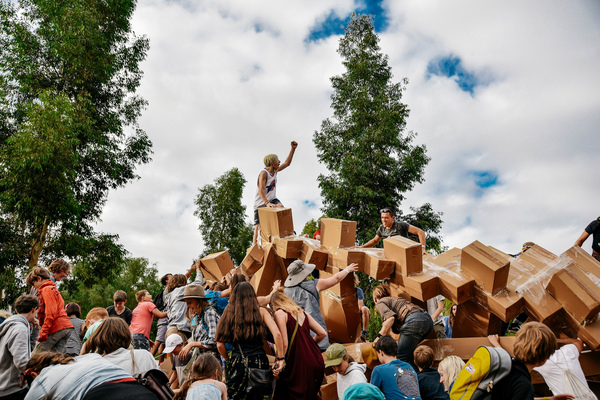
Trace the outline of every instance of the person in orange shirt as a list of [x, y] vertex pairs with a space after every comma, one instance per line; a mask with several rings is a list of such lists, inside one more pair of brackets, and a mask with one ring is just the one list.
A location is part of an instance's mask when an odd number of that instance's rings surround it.
[[40, 307], [38, 313], [38, 318], [40, 326], [40, 333], [34, 353], [42, 351], [61, 352], [65, 352], [67, 342], [74, 328], [64, 308], [64, 301], [54, 282], [50, 278], [50, 274], [45, 268], [39, 267], [35, 267], [27, 276], [26, 281], [28, 285], [32, 285], [39, 291], [38, 298], [40, 303]]

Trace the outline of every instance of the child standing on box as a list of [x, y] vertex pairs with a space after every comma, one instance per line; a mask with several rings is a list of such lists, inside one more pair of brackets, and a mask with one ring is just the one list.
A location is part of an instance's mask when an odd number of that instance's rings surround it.
[[291, 149], [285, 161], [281, 164], [276, 154], [270, 154], [264, 157], [265, 168], [259, 174], [257, 182], [257, 189], [254, 206], [254, 230], [253, 245], [257, 243], [258, 233], [259, 227], [258, 208], [265, 207], [277, 208], [283, 206], [276, 196], [277, 173], [285, 169], [291, 164], [293, 156], [297, 147], [297, 142], [291, 141]]

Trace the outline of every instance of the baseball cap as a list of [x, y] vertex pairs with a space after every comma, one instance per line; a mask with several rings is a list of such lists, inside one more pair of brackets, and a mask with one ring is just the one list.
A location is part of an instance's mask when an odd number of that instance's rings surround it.
[[163, 353], [166, 354], [170, 353], [174, 350], [176, 346], [183, 343], [183, 340], [180, 335], [174, 333], [167, 337], [165, 344], [165, 349], [164, 347]]
[[327, 349], [325, 353], [326, 360], [325, 367], [334, 366], [339, 365], [342, 361], [347, 352], [346, 348], [342, 344], [336, 343], [337, 344], [330, 345]]

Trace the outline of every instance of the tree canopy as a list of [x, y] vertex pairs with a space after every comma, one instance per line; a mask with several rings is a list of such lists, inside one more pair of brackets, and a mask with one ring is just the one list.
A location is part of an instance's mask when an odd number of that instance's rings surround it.
[[246, 207], [242, 204], [243, 189], [246, 181], [243, 175], [236, 167], [215, 179], [214, 184], [208, 184], [199, 189], [195, 202], [197, 208], [194, 213], [200, 220], [199, 228], [204, 242], [204, 250], [201, 256], [205, 256], [217, 252], [227, 250], [235, 264], [239, 265], [246, 254], [246, 249], [252, 244], [253, 231], [252, 226], [244, 220]]
[[[371, 17], [363, 15], [353, 15], [340, 41], [338, 50], [345, 68], [343, 74], [331, 78], [333, 92], [331, 96], [333, 117], [323, 120], [320, 131], [315, 132], [313, 140], [317, 149], [319, 161], [325, 164], [329, 171], [328, 175], [321, 174], [318, 179], [323, 201], [323, 212], [330, 217], [354, 220], [358, 223], [357, 240], [364, 242], [373, 237], [380, 222], [379, 208], [390, 207], [398, 210], [407, 193], [414, 188], [415, 184], [423, 182], [424, 169], [429, 161], [425, 146], [414, 144], [417, 134], [406, 130], [406, 121], [409, 115], [409, 109], [401, 100], [407, 79], [394, 83], [391, 68], [388, 64], [388, 56], [380, 51], [379, 38], [375, 32]], [[438, 226], [412, 217], [413, 222], [428, 233], [438, 233], [441, 222], [440, 215], [433, 212], [429, 206], [430, 213], [420, 213], [437, 217]]]
[[142, 75], [139, 65], [145, 58], [149, 47], [148, 39], [132, 32], [130, 23], [137, 1], [91, 0], [21, 0], [0, 3], [0, 216], [17, 234], [10, 239], [27, 245], [10, 247], [25, 252], [13, 265], [21, 265], [24, 258], [31, 267], [37, 264], [41, 252], [47, 245], [57, 255], [69, 253], [77, 257], [86, 257], [85, 251], [102, 235], [94, 233], [91, 224], [99, 218], [110, 190], [123, 186], [137, 177], [135, 168], [150, 161], [152, 143], [137, 122], [147, 102], [136, 94]]

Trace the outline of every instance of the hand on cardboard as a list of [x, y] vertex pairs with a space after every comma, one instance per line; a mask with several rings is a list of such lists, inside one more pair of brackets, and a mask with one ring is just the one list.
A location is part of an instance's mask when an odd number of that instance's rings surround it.
[[492, 335], [488, 335], [488, 339], [493, 346], [496, 347], [501, 347], [500, 343], [499, 342], [499, 336], [498, 334], [494, 334]]
[[344, 269], [348, 274], [358, 271], [358, 265], [357, 263], [353, 263]]
[[281, 285], [281, 280], [276, 280], [273, 285], [272, 288], [272, 292], [278, 291], [277, 290]]

